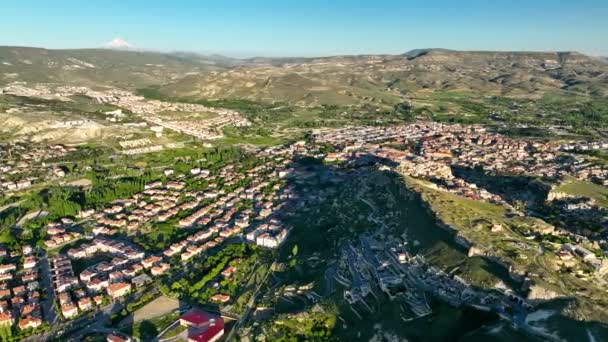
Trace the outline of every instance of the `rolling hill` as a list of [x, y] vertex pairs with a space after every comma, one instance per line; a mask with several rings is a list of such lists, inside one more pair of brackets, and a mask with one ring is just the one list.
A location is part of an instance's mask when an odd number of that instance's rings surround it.
[[6, 84], [17, 81], [24, 82], [46, 83], [46, 82], [86, 86], [107, 85], [128, 88], [139, 87], [151, 84], [162, 84], [179, 79], [188, 75], [210, 70], [221, 70], [225, 68], [224, 62], [217, 58], [207, 58], [198, 55], [159, 53], [151, 52], [99, 49], [53, 50], [39, 48], [19, 47], [0, 47], [0, 85]]
[[215, 105], [240, 110], [275, 122], [281, 111], [291, 112], [284, 120], [298, 119], [297, 126], [318, 124], [320, 119], [349, 121], [354, 117], [364, 118], [366, 122], [384, 120], [386, 115], [396, 118], [467, 122], [503, 122], [533, 126], [538, 124], [565, 125], [577, 129], [583, 127], [606, 128], [608, 120], [608, 61], [574, 52], [521, 52], [457, 51], [442, 49], [420, 49], [397, 55], [364, 55], [311, 58], [258, 58], [238, 59], [215, 55], [206, 56], [188, 52], [161, 53], [157, 52], [96, 49], [61, 50], [15, 47], [0, 47], [0, 86], [15, 82], [50, 83], [66, 85], [107, 86], [131, 90], [149, 88], [153, 98], [186, 101], [209, 101]]
[[53, 50], [22, 47], [0, 47], [0, 85], [16, 81], [31, 82], [47, 82], [93, 86], [101, 84], [129, 88], [157, 85], [162, 86], [161, 91], [169, 96], [211, 99], [242, 98], [251, 100], [313, 105], [324, 104], [346, 104], [371, 102], [390, 104], [401, 102], [404, 96], [415, 97], [416, 93], [434, 91], [460, 91], [488, 95], [529, 98], [539, 98], [547, 92], [569, 91], [584, 96], [606, 96], [608, 92], [608, 62], [604, 59], [591, 57], [575, 52], [514, 52], [456, 51], [441, 49], [418, 49], [399, 55], [377, 55], [337, 56], [318, 58], [263, 58], [237, 59], [220, 56], [207, 56], [185, 52], [165, 53], [100, 49]]
[[486, 95], [528, 98], [539, 98], [548, 92], [568, 91], [584, 96], [606, 96], [608, 92], [608, 63], [601, 59], [587, 56], [574, 52], [513, 52], [455, 51], [439, 49], [412, 50], [402, 55], [339, 56], [307, 59], [252, 59], [242, 65], [223, 71], [191, 75], [166, 85], [161, 90], [168, 95], [207, 98], [245, 98], [253, 100], [316, 104], [340, 104], [356, 102], [367, 102], [390, 103], [399, 102], [402, 96], [415, 96], [417, 92], [440, 91], [460, 91]]

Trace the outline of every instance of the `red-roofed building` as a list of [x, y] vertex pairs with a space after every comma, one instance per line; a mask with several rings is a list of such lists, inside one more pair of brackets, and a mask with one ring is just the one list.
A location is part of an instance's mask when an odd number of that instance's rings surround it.
[[230, 296], [229, 295], [217, 294], [213, 296], [212, 295], [211, 300], [216, 302], [225, 303], [229, 301], [230, 300]]
[[9, 326], [13, 324], [14, 322], [14, 320], [10, 311], [6, 312], [4, 312], [0, 313], [0, 326], [9, 325]]
[[199, 311], [192, 311], [185, 314], [180, 317], [180, 324], [186, 327], [190, 326], [197, 327], [203, 327], [209, 324], [209, 322], [213, 317], [205, 312]]
[[193, 328], [188, 337], [188, 342], [213, 342], [219, 339], [224, 333], [224, 321], [222, 317], [214, 315], [201, 311], [192, 311], [180, 317], [180, 324], [183, 326], [191, 327]]
[[39, 317], [28, 316], [23, 318], [19, 321], [19, 328], [22, 330], [31, 328], [34, 329], [42, 325], [42, 321]]
[[128, 342], [131, 340], [115, 334], [109, 334], [108, 336], [107, 334], [106, 341], [109, 342]]
[[221, 274], [225, 277], [229, 277], [238, 270], [237, 269], [237, 268], [233, 266], [230, 266], [223, 270]]
[[116, 298], [126, 295], [131, 289], [131, 284], [127, 283], [115, 283], [117, 284], [112, 284], [108, 286], [107, 291], [108, 295], [115, 299]]
[[193, 333], [188, 336], [188, 342], [212, 342], [216, 341], [222, 337], [224, 333], [224, 322], [223, 318], [219, 317], [215, 319], [212, 319], [207, 327], [204, 331], [197, 333]]

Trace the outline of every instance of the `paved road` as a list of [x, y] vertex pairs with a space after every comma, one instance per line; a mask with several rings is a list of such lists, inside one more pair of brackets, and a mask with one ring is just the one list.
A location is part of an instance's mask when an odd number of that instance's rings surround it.
[[41, 210], [37, 210], [39, 211], [30, 212], [21, 217], [15, 225], [16, 228], [20, 228], [26, 221], [38, 218], [47, 216], [48, 212]]
[[10, 203], [1, 207], [0, 208], [0, 212], [1, 212], [9, 208], [13, 207], [18, 206], [22, 203], [26, 201], [24, 200], [20, 200], [13, 203]]
[[52, 285], [51, 278], [50, 264], [47, 256], [45, 251], [39, 250], [41, 257], [39, 262], [41, 273], [42, 280], [41, 283], [42, 286], [45, 290], [46, 298], [41, 304], [43, 311], [44, 316], [44, 320], [48, 322], [52, 325], [56, 323], [57, 318], [57, 314], [53, 307], [54, 299], [54, 290]]

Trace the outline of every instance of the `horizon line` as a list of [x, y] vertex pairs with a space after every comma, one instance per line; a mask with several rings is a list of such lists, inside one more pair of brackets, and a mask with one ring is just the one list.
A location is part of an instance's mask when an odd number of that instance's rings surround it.
[[591, 57], [608, 57], [607, 55], [587, 53], [577, 50], [507, 50], [497, 49], [499, 50], [469, 49], [455, 49], [438, 47], [432, 48], [415, 48], [407, 50], [401, 53], [385, 53], [381, 52], [359, 53], [345, 53], [309, 55], [304, 54], [300, 55], [294, 55], [252, 54], [247, 57], [238, 54], [217, 52], [175, 49], [165, 49], [143, 48], [138, 47], [121, 49], [122, 48], [109, 48], [102, 45], [94, 47], [82, 47], [52, 48], [40, 46], [14, 45], [0, 45], [0, 48], [21, 48], [38, 49], [54, 51], [83, 50], [103, 50], [127, 52], [135, 52], [165, 54], [190, 53], [202, 56], [216, 56], [242, 60], [262, 58], [274, 59], [301, 58], [320, 58], [368, 56], [399, 56], [406, 55], [414, 51], [440, 51], [459, 52], [482, 53], [576, 53]]

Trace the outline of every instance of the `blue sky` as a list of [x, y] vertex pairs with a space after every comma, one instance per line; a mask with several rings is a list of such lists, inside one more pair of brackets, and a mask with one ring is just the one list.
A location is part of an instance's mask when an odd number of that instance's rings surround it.
[[4, 1], [0, 7], [0, 45], [36, 46], [50, 48], [84, 48], [99, 47], [116, 37], [121, 37], [141, 48], [169, 51], [175, 50], [225, 54], [232, 56], [313, 56], [343, 54], [400, 53], [417, 48], [437, 47], [464, 50], [575, 50], [594, 55], [608, 55], [608, 0], [472, 0], [468, 1], [442, 0], [429, 1], [391, 0], [362, 1], [356, 0], [258, 0], [201, 0], [197, 1], [121, 0], [55, 0]]

